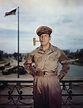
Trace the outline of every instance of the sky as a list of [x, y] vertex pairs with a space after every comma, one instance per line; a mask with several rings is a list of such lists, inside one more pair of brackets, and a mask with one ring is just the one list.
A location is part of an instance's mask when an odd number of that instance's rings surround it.
[[73, 51], [73, 52], [77, 50], [78, 49], [82, 49], [83, 47], [83, 0], [0, 0], [0, 50], [2, 50], [5, 52], [9, 53], [13, 53], [18, 51], [18, 8], [16, 11], [16, 15], [11, 15], [4, 17], [6, 11], [7, 12], [8, 12], [15, 8], [19, 7], [19, 50], [21, 53], [25, 53], [30, 52], [40, 45], [39, 41], [38, 43], [37, 41], [36, 46], [33, 45], [33, 38], [35, 38], [38, 40], [39, 37], [37, 36], [36, 31], [37, 28], [42, 25], [51, 27], [53, 31], [51, 35], [52, 38], [50, 43], [60, 48], [61, 49]]

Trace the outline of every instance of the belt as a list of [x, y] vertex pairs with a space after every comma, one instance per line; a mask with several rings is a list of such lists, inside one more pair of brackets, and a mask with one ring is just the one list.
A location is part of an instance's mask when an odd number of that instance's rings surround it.
[[56, 75], [58, 74], [54, 71], [37, 71], [36, 74], [36, 76], [43, 76], [48, 75], [49, 76]]

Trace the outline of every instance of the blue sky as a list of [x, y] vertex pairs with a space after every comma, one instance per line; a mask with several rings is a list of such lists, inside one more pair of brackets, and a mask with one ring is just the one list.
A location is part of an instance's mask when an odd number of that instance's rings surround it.
[[75, 50], [83, 48], [83, 0], [5, 0], [5, 2], [2, 0], [0, 0], [0, 50], [2, 50], [9, 53], [12, 53], [17, 51], [17, 12], [16, 15], [12, 15], [4, 17], [5, 13], [6, 12], [16, 8], [19, 6], [19, 17], [20, 15], [19, 24], [20, 42], [20, 52], [24, 53], [32, 51], [34, 49], [40, 45], [40, 44], [41, 43], [37, 42], [36, 46], [33, 46], [33, 40], [34, 36], [38, 41], [38, 37], [36, 34], [36, 30], [39, 26], [44, 25], [51, 27], [53, 30], [51, 43], [56, 46], [62, 49], [68, 49], [72, 51], [77, 51]]

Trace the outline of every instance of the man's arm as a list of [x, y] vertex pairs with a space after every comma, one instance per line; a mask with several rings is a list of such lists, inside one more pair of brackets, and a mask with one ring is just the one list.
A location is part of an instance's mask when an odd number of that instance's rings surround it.
[[35, 67], [33, 67], [31, 63], [29, 63], [25, 62], [24, 65], [24, 67], [28, 74], [32, 74], [30, 75], [35, 76], [36, 71]]
[[28, 73], [32, 75], [33, 77], [35, 74], [36, 70], [34, 66], [32, 66], [33, 60], [33, 55], [31, 53], [27, 58], [24, 64], [24, 67], [27, 72]]
[[62, 80], [63, 78], [67, 73], [70, 67], [69, 66], [68, 58], [67, 57], [63, 51], [61, 51], [61, 57], [60, 55], [59, 60], [60, 64], [61, 62], [62, 68], [59, 75], [58, 76], [59, 80]]

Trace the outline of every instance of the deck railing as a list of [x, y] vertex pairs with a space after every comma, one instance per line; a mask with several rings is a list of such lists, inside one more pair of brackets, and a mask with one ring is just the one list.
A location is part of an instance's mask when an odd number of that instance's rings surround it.
[[[19, 108], [19, 106], [29, 106], [26, 108], [33, 108], [33, 102], [34, 104], [33, 97], [33, 80], [29, 80], [17, 78], [15, 79], [0, 79], [0, 108], [7, 108], [7, 106], [12, 106], [12, 105], [16, 107], [14, 108]], [[83, 107], [83, 80], [63, 80], [59, 83], [61, 84], [62, 96], [62, 104], [65, 105], [82, 105]]]

